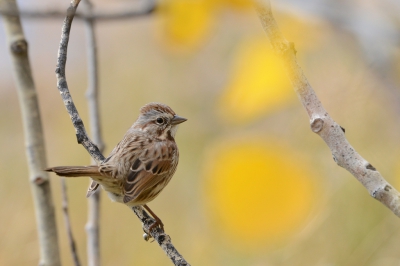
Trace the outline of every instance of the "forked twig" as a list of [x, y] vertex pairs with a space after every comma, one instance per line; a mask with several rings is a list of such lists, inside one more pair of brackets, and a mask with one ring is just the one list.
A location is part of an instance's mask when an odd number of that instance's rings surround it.
[[[98, 163], [104, 160], [105, 158], [95, 144], [88, 137], [83, 123], [72, 100], [68, 87], [65, 75], [65, 68], [67, 57], [67, 49], [72, 22], [77, 8], [81, 0], [72, 0], [70, 6], [67, 11], [67, 15], [63, 23], [61, 39], [58, 53], [57, 68], [56, 66], [57, 85], [76, 132], [78, 143], [84, 146], [94, 160]], [[153, 228], [150, 232], [152, 236], [162, 248], [175, 265], [189, 265], [185, 260], [178, 252], [173, 245], [169, 236], [163, 232], [160, 228]], [[135, 213], [142, 222], [145, 231], [149, 231], [150, 226], [155, 222], [143, 209], [140, 205], [132, 208]]]
[[368, 191], [371, 196], [379, 201], [387, 207], [396, 215], [400, 217], [400, 195], [398, 191], [391, 186], [371, 164], [358, 154], [345, 138], [344, 129], [332, 119], [322, 105], [297, 62], [295, 49], [293, 43], [288, 42], [282, 35], [272, 14], [270, 0], [256, 0], [256, 9], [261, 21], [263, 27], [268, 36], [275, 53], [282, 59], [285, 68], [291, 82], [310, 119], [311, 130], [322, 138], [331, 150], [334, 159], [337, 164], [350, 172]]

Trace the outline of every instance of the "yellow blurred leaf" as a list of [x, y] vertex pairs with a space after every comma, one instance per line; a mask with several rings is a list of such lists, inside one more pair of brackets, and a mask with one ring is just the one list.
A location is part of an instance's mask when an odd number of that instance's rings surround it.
[[275, 110], [280, 107], [289, 103], [295, 96], [291, 85], [279, 60], [268, 47], [268, 39], [265, 37], [245, 41], [239, 48], [233, 64], [233, 70], [229, 81], [222, 96], [220, 103], [220, 109], [224, 119], [236, 123], [242, 123], [246, 121], [255, 119]]
[[204, 196], [206, 200], [217, 231], [223, 233], [230, 243], [242, 250], [253, 251], [269, 245], [273, 245], [291, 235], [303, 225], [316, 201], [315, 194], [314, 174], [303, 159], [295, 156], [291, 150], [282, 145], [250, 137], [242, 140], [229, 142], [215, 147], [207, 158]]
[[168, 0], [160, 4], [159, 10], [161, 13], [161, 20], [159, 24], [158, 32], [160, 33], [163, 43], [171, 49], [175, 49], [180, 51], [185, 50], [185, 51], [190, 50], [198, 46], [207, 36], [207, 34], [210, 30], [214, 20], [214, 4], [207, 0]]

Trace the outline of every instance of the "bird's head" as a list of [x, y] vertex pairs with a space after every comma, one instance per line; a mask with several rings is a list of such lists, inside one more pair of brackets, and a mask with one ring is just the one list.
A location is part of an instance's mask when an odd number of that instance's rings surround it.
[[174, 111], [168, 106], [164, 104], [160, 103], [153, 103], [155, 102], [147, 104], [140, 109], [140, 115], [135, 124], [144, 131], [146, 131], [150, 134], [156, 136], [156, 138], [161, 139], [174, 138], [176, 133], [177, 127], [180, 123], [184, 122], [188, 119], [176, 115]]

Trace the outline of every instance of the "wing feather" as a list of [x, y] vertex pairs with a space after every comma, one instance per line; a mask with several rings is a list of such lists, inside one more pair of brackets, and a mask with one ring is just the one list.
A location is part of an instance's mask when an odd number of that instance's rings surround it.
[[[170, 170], [176, 168], [177, 161], [174, 157], [177, 150], [176, 144], [172, 141], [154, 142], [148, 149], [144, 149], [134, 160], [129, 173], [126, 177], [123, 188], [124, 190], [124, 203], [132, 201], [143, 202], [147, 202], [153, 199], [162, 189], [165, 182], [165, 179], [170, 177]], [[161, 186], [158, 189], [157, 186]]]

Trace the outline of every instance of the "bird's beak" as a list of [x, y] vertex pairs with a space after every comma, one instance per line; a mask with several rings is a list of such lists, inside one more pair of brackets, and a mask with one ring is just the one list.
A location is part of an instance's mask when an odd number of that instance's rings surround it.
[[188, 119], [178, 116], [179, 115], [174, 115], [174, 116], [171, 121], [172, 126], [173, 125], [177, 125], [186, 121]]

